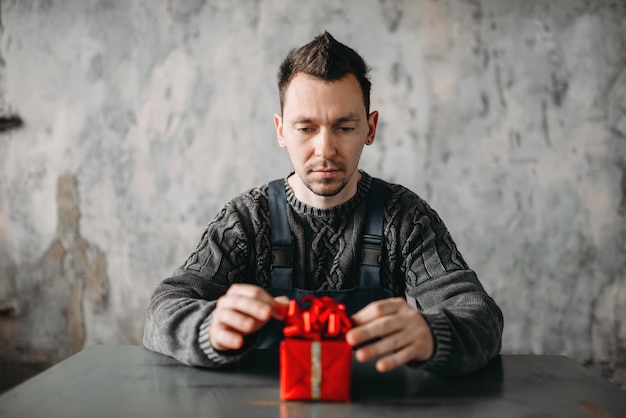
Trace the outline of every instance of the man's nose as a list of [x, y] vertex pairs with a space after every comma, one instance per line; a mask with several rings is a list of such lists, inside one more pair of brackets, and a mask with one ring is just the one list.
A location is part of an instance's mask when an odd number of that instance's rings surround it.
[[336, 154], [335, 139], [330, 129], [321, 129], [316, 139], [315, 148], [315, 155], [320, 158], [324, 159], [328, 159]]

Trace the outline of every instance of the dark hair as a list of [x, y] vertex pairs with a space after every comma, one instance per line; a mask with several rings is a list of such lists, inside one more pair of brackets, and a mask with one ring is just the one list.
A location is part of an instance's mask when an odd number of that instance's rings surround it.
[[280, 66], [278, 73], [278, 82], [281, 111], [283, 110], [286, 91], [291, 81], [296, 74], [303, 73], [327, 81], [337, 81], [349, 74], [353, 74], [357, 79], [361, 87], [366, 112], [369, 116], [371, 83], [369, 79], [369, 68], [365, 61], [356, 51], [334, 39], [327, 31], [316, 37], [309, 43], [299, 48], [290, 51]]

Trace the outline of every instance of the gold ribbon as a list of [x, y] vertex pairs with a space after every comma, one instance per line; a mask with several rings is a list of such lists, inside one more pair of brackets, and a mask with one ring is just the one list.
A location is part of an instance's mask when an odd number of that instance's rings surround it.
[[312, 341], [311, 344], [311, 399], [315, 400], [319, 400], [321, 397], [322, 363], [321, 360], [321, 341]]

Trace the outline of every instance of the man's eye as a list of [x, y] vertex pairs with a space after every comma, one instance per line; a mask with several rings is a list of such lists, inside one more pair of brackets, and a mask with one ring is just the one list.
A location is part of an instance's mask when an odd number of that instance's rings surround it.
[[312, 128], [308, 127], [302, 127], [298, 128], [298, 131], [302, 133], [310, 133], [312, 132]]
[[343, 133], [349, 133], [355, 130], [353, 129], [355, 128], [349, 127], [340, 127], [339, 130]]

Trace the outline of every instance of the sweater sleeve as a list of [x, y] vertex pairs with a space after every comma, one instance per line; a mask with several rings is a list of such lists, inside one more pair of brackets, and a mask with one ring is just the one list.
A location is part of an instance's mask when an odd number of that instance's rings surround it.
[[254, 283], [254, 274], [249, 267], [249, 250], [244, 229], [237, 210], [229, 203], [207, 227], [197, 247], [183, 266], [177, 269], [171, 277], [161, 282], [153, 292], [146, 314], [143, 343], [146, 348], [172, 357], [187, 365], [210, 367], [218, 367], [238, 361], [254, 344], [254, 336], [247, 338], [242, 350], [223, 352], [215, 350], [211, 345], [209, 339], [209, 330], [217, 299], [225, 293], [231, 283], [238, 282], [247, 282]]
[[500, 352], [503, 327], [503, 315], [496, 303], [486, 292], [474, 272], [468, 267], [439, 216], [422, 200], [413, 216], [412, 228], [407, 233], [405, 244], [402, 249], [403, 255], [407, 296], [415, 299], [417, 306], [430, 326], [435, 343], [435, 351], [431, 359], [421, 365], [425, 370], [440, 375], [459, 375], [468, 373], [483, 367]]

